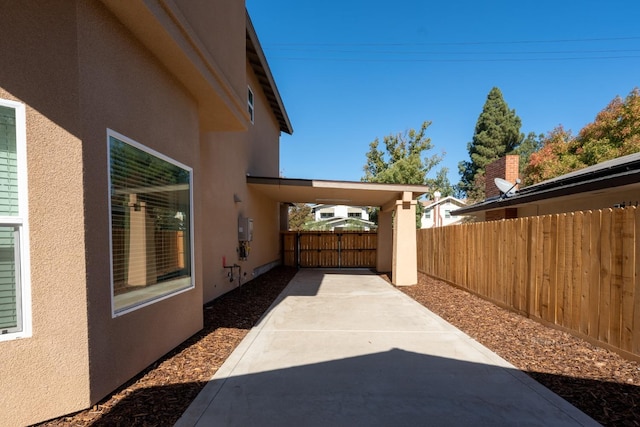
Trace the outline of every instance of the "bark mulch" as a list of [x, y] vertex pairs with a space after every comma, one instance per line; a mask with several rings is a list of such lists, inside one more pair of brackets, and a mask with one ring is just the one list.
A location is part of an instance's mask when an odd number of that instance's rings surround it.
[[[626, 360], [614, 353], [562, 332], [544, 326], [534, 321], [500, 308], [467, 292], [422, 275], [417, 286], [399, 288], [420, 303], [489, 348], [538, 381], [576, 406], [602, 424], [610, 426], [640, 426], [640, 363]], [[222, 296], [204, 307], [204, 329], [198, 333], [98, 404], [87, 410], [41, 424], [47, 426], [172, 426], [204, 386], [267, 309], [296, 273], [296, 269], [279, 267]]]

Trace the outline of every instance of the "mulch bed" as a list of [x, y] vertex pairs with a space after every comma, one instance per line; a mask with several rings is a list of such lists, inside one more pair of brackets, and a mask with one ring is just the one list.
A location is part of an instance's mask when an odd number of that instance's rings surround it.
[[[447, 284], [422, 275], [418, 285], [400, 288], [405, 293], [495, 352], [604, 425], [615, 426], [640, 426], [640, 363], [626, 360], [616, 354], [498, 307], [493, 304]], [[294, 268], [278, 267], [204, 306], [204, 329], [101, 402], [88, 410], [40, 424], [46, 426], [172, 426], [208, 381], [263, 314], [296, 273]]]

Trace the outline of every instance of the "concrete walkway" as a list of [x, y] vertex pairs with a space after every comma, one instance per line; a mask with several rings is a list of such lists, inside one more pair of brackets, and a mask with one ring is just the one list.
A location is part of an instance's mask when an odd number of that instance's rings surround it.
[[581, 426], [598, 424], [568, 403], [374, 274], [363, 271], [302, 270], [298, 273], [261, 321], [245, 338], [179, 420], [176, 426], [516, 426]]

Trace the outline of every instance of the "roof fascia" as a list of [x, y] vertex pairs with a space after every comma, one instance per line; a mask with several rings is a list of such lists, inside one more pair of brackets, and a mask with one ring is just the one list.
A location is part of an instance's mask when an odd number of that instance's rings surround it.
[[269, 66], [253, 25], [247, 10], [246, 9], [247, 53], [247, 58], [261, 85], [262, 89], [266, 96], [270, 106], [280, 126], [280, 130], [288, 134], [293, 134], [293, 129]]
[[537, 191], [523, 194], [519, 193], [513, 196], [507, 198], [494, 200], [489, 202], [483, 202], [456, 210], [456, 215], [463, 215], [476, 212], [480, 212], [508, 207], [514, 207], [528, 203], [566, 196], [618, 187], [640, 182], [640, 170], [634, 169], [613, 175], [604, 177], [598, 176], [590, 180], [555, 186], [548, 188], [542, 188]]

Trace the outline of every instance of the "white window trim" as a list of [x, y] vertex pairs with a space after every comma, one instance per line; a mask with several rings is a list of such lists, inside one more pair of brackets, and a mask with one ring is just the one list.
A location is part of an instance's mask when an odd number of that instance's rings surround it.
[[[112, 318], [116, 318], [183, 293], [195, 289], [195, 267], [194, 244], [194, 232], [193, 179], [193, 169], [186, 165], [117, 132], [108, 128], [106, 141], [107, 143], [107, 160], [108, 182], [107, 192], [109, 223], [109, 247], [110, 269], [110, 288], [111, 308]], [[190, 286], [182, 288], [150, 300], [121, 310], [116, 310], [115, 304], [114, 293], [113, 258], [112, 222], [111, 189], [111, 169], [110, 137], [113, 137], [129, 144], [143, 151], [182, 168], [190, 172], [189, 184], [190, 222], [190, 247], [191, 255], [190, 259], [191, 267]]]
[[28, 202], [28, 183], [26, 143], [26, 109], [23, 103], [8, 100], [0, 99], [0, 105], [14, 109], [16, 117], [16, 143], [18, 167], [18, 199], [19, 217], [0, 217], [0, 223], [16, 225], [20, 226], [18, 245], [19, 283], [21, 295], [21, 302], [18, 308], [18, 314], [21, 318], [22, 329], [19, 331], [0, 334], [0, 342], [23, 338], [32, 337], [32, 314], [29, 237]]
[[[248, 85], [247, 104], [251, 123], [254, 124], [255, 110], [255, 94], [253, 90]], [[251, 97], [249, 97], [249, 94], [251, 94]]]

